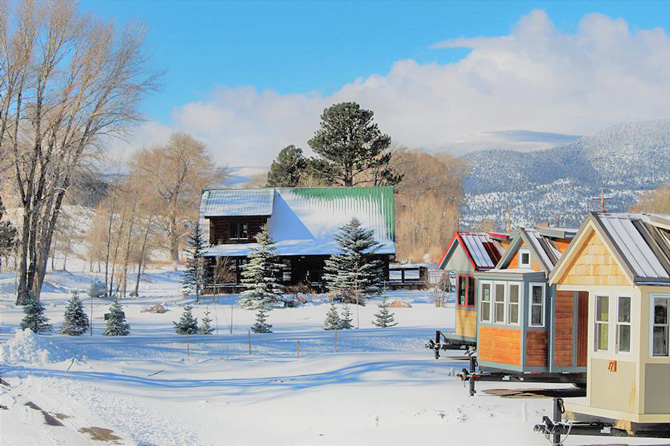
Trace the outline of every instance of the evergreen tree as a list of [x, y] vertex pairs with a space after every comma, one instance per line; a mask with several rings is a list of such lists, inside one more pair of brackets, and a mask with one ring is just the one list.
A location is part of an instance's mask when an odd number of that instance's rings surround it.
[[20, 328], [24, 329], [28, 328], [37, 334], [45, 333], [51, 331], [52, 326], [48, 323], [48, 319], [44, 314], [44, 307], [41, 302], [34, 298], [31, 292], [28, 304], [25, 305], [23, 311], [25, 315], [20, 324]]
[[125, 336], [130, 333], [130, 329], [129, 325], [126, 321], [122, 306], [117, 300], [111, 304], [106, 327], [102, 334], [105, 336]]
[[209, 316], [210, 312], [209, 311], [205, 311], [204, 315], [201, 322], [201, 325], [198, 332], [200, 334], [206, 335], [210, 335], [214, 332], [214, 328], [211, 327], [211, 323], [212, 321], [210, 317]]
[[5, 211], [1, 196], [0, 199], [0, 271], [2, 271], [2, 258], [8, 256], [16, 246], [17, 230], [10, 221], [1, 221]]
[[239, 302], [240, 306], [247, 308], [258, 308], [262, 306], [269, 308], [276, 302], [280, 300], [283, 289], [278, 279], [282, 269], [282, 265], [279, 259], [276, 255], [275, 242], [269, 234], [268, 225], [264, 225], [259, 233], [256, 237], [258, 247], [252, 250], [249, 256], [248, 261], [242, 268], [242, 283], [246, 286], [246, 290], [242, 292]]
[[340, 232], [334, 237], [342, 253], [331, 257], [325, 261], [324, 276], [328, 289], [337, 294], [339, 299], [343, 301], [364, 305], [366, 297], [379, 294], [379, 286], [383, 276], [381, 263], [373, 257], [380, 245], [374, 240], [373, 231], [362, 228], [360, 221], [354, 217], [349, 223], [340, 228]]
[[352, 187], [364, 181], [371, 182], [376, 186], [381, 185], [393, 185], [400, 181], [401, 176], [390, 167], [391, 155], [390, 149], [391, 143], [391, 138], [380, 131], [377, 125], [373, 120], [374, 113], [370, 110], [362, 109], [359, 104], [352, 102], [337, 103], [324, 110], [321, 116], [320, 129], [316, 131], [314, 137], [307, 142], [315, 152], [330, 163], [329, 169], [333, 169], [335, 179], [345, 187]]
[[389, 303], [385, 294], [383, 294], [381, 302], [378, 306], [379, 310], [375, 317], [376, 318], [373, 322], [374, 325], [381, 328], [388, 328], [397, 325], [394, 319], [394, 314], [390, 312], [389, 308]]
[[307, 160], [303, 155], [302, 149], [297, 148], [293, 145], [289, 145], [280, 151], [276, 160], [273, 161], [267, 176], [268, 186], [273, 187], [294, 187], [298, 186], [307, 166]]
[[190, 248], [187, 252], [187, 267], [183, 282], [183, 291], [190, 294], [193, 293], [196, 295], [196, 302], [199, 302], [199, 298], [206, 278], [205, 265], [203, 254], [205, 247], [205, 242], [203, 238], [200, 222], [198, 220], [194, 226], [193, 231], [188, 238], [188, 244]]
[[176, 334], [184, 335], [189, 334], [196, 334], [198, 331], [197, 318], [194, 318], [192, 314], [192, 307], [189, 305], [185, 305], [184, 310], [179, 321], [177, 322], [173, 322], [175, 329]]
[[273, 326], [267, 323], [267, 310], [262, 306], [258, 311], [256, 316], [256, 320], [254, 324], [251, 328], [251, 331], [255, 333], [272, 333], [271, 328]]
[[64, 322], [59, 333], [66, 335], [73, 336], [79, 336], [86, 333], [90, 326], [88, 317], [83, 308], [83, 305], [77, 292], [73, 292], [71, 298], [66, 307], [64, 317]]
[[339, 316], [334, 302], [331, 302], [330, 308], [326, 315], [324, 326], [324, 330], [335, 330], [339, 329], [341, 325], [341, 321]]
[[346, 302], [342, 311], [342, 316], [341, 314], [339, 329], [343, 330], [348, 329], [353, 329], [353, 317], [349, 306]]

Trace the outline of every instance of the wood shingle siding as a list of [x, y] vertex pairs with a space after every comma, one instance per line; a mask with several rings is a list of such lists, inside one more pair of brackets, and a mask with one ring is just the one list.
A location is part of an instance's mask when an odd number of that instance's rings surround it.
[[521, 361], [521, 329], [507, 328], [484, 326], [480, 326], [479, 330], [478, 351], [478, 358], [480, 361], [489, 362], [519, 366]]
[[600, 237], [592, 230], [582, 247], [567, 268], [559, 283], [566, 285], [595, 285], [628, 286], [629, 281], [611, 253]]
[[546, 330], [528, 330], [526, 333], [526, 344], [525, 342], [526, 356], [525, 365], [533, 367], [547, 367], [547, 361], [548, 339], [548, 334]]

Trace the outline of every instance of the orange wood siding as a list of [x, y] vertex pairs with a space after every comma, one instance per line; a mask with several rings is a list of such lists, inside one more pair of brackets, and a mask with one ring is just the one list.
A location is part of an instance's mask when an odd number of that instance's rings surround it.
[[557, 291], [555, 299], [554, 330], [554, 362], [556, 366], [564, 366], [571, 367], [573, 364], [573, 323], [574, 319], [573, 306], [573, 291]]
[[567, 249], [570, 243], [570, 241], [568, 240], [555, 240], [554, 243], [561, 253], [564, 253]]
[[547, 367], [548, 349], [548, 334], [546, 330], [528, 330], [526, 333], [526, 342], [525, 346], [526, 352], [526, 358], [525, 365], [530, 366]]
[[600, 237], [592, 230], [558, 282], [559, 284], [574, 285], [601, 285], [624, 286], [630, 285], [629, 281], [611, 253]]
[[478, 360], [518, 366], [521, 360], [521, 329], [516, 329], [485, 326], [480, 326], [477, 346], [478, 352]]
[[471, 310], [466, 310], [456, 309], [456, 319], [455, 334], [468, 337], [475, 338], [477, 337], [477, 311]]
[[[514, 269], [519, 268], [519, 252], [521, 249], [525, 249], [525, 242], [521, 242], [514, 256], [511, 260], [508, 267], [510, 269]], [[533, 271], [542, 271], [536, 261], [535, 256], [533, 252], [529, 250], [531, 256], [532, 266]]]
[[588, 292], [580, 291], [578, 301], [578, 317], [577, 350], [577, 366], [586, 367], [587, 363], [588, 327]]

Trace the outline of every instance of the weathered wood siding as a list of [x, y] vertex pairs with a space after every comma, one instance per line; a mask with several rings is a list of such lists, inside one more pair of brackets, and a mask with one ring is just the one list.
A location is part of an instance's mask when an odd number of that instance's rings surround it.
[[589, 293], [581, 291], [578, 294], [578, 306], [577, 339], [577, 366], [582, 367], [587, 367], [588, 345], [588, 299]]
[[[209, 219], [210, 229], [210, 238], [209, 243], [214, 244], [243, 243], [247, 243], [255, 241], [255, 236], [260, 232], [261, 228], [267, 221], [269, 217], [261, 216], [253, 216], [249, 217], [213, 217]], [[247, 239], [240, 239], [230, 240], [230, 223], [232, 222], [247, 223], [247, 229], [248, 235]]]
[[468, 337], [475, 338], [477, 337], [477, 311], [472, 310], [460, 309], [456, 309], [456, 321], [455, 334]]
[[627, 286], [629, 283], [624, 273], [609, 250], [600, 237], [592, 229], [584, 243], [568, 266], [565, 272], [558, 282], [559, 284], [572, 285], [598, 285]]
[[571, 367], [573, 364], [573, 348], [574, 296], [572, 291], [557, 291], [555, 298], [554, 333], [554, 365], [561, 367]]
[[521, 362], [521, 330], [517, 328], [507, 328], [487, 326], [480, 326], [477, 349], [479, 361], [490, 362], [519, 366]]
[[548, 334], [546, 330], [528, 330], [526, 333], [526, 339], [525, 348], [526, 352], [525, 361], [525, 366], [542, 367], [547, 367], [548, 351]]

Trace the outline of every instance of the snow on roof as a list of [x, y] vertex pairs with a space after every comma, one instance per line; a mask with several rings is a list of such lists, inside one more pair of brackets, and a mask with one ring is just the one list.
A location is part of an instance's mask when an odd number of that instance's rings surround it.
[[670, 241], [668, 232], [653, 224], [649, 216], [642, 214], [625, 214], [595, 213], [594, 217], [602, 226], [613, 245], [634, 275], [636, 280], [647, 280], [670, 279]]
[[[393, 189], [389, 187], [363, 187], [361, 188], [279, 188], [236, 190], [239, 196], [249, 193], [250, 197], [259, 197], [263, 194], [271, 194], [270, 214], [251, 213], [247, 214], [233, 213], [227, 208], [225, 203], [217, 204], [216, 213], [209, 212], [208, 204], [203, 197], [201, 210], [205, 208], [204, 217], [239, 215], [270, 215], [268, 222], [271, 236], [276, 240], [278, 255], [331, 255], [339, 252], [333, 237], [341, 227], [355, 217], [359, 220], [364, 228], [373, 230], [374, 237], [381, 245], [380, 254], [395, 254], [395, 222]], [[210, 247], [206, 253], [210, 256], [244, 256], [257, 245], [251, 244], [218, 245]], [[220, 191], [210, 191], [215, 198]], [[233, 199], [235, 210], [239, 202]], [[254, 212], [262, 207], [253, 207]]]
[[272, 215], [274, 191], [273, 189], [213, 189], [204, 191], [203, 190], [200, 207], [201, 217], [252, 216], [267, 216]]
[[493, 268], [499, 260], [502, 255], [505, 251], [501, 245], [487, 233], [481, 233], [459, 232], [460, 239], [463, 241], [464, 247], [469, 254], [477, 269], [482, 268]]

